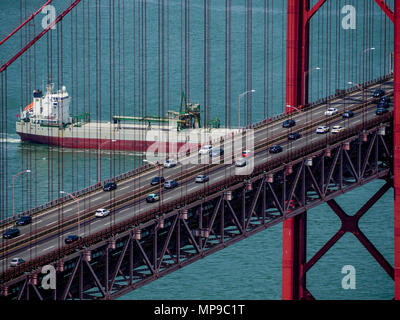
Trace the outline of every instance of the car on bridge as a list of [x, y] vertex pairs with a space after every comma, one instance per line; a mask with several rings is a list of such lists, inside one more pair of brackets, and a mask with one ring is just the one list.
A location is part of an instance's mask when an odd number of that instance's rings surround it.
[[339, 133], [343, 131], [344, 131], [344, 127], [343, 127], [339, 125], [336, 125], [332, 127], [331, 132], [333, 134]]
[[274, 145], [269, 148], [269, 153], [275, 154], [279, 153], [283, 151], [283, 148], [279, 145]]
[[242, 151], [242, 157], [244, 158], [249, 157], [253, 155], [253, 152], [250, 150], [246, 150]]
[[22, 216], [16, 221], [16, 225], [19, 226], [23, 226], [31, 223], [32, 222], [32, 218], [29, 216]]
[[389, 106], [389, 102], [386, 102], [388, 101], [384, 99], [384, 100], [381, 99], [378, 104], [377, 107], [378, 108], [389, 108], [390, 104]]
[[330, 129], [329, 126], [320, 126], [316, 128], [316, 132], [317, 134], [321, 134], [328, 133]]
[[95, 217], [105, 217], [109, 215], [110, 213], [110, 211], [106, 209], [102, 208], [101, 209], [97, 209], [95, 215]]
[[352, 118], [354, 115], [353, 111], [349, 110], [346, 110], [342, 115], [343, 118]]
[[331, 108], [333, 107], [329, 108], [325, 111], [324, 115], [325, 114], [327, 116], [332, 116], [337, 114], [338, 113], [338, 109], [336, 108]]
[[224, 154], [224, 150], [221, 148], [215, 148], [211, 150], [210, 153], [210, 157], [216, 157], [220, 156]]
[[290, 128], [296, 125], [296, 123], [294, 119], [287, 119], [289, 120], [285, 120], [282, 124], [282, 127], [285, 128]]
[[378, 98], [383, 96], [385, 95], [385, 91], [382, 89], [376, 89], [373, 94], [374, 99], [375, 98]]
[[288, 136], [288, 140], [296, 140], [300, 138], [301, 138], [301, 134], [298, 132], [291, 132], [293, 133], [289, 133]]
[[238, 167], [243, 167], [247, 165], [247, 160], [244, 158], [238, 158], [235, 162], [235, 166]]
[[10, 228], [6, 230], [3, 234], [3, 239], [11, 239], [16, 237], [20, 235], [20, 230], [17, 228]]
[[206, 145], [202, 146], [198, 153], [200, 155], [202, 155], [209, 154], [212, 149], [212, 145]]
[[68, 235], [65, 239], [65, 241], [64, 239], [65, 244], [70, 244], [75, 242], [81, 239], [83, 239], [77, 235]]
[[20, 257], [15, 257], [17, 258], [12, 258], [11, 262], [10, 263], [10, 267], [16, 267], [20, 265], [26, 261], [24, 260]]
[[159, 195], [155, 193], [151, 193], [153, 194], [149, 194], [146, 198], [146, 202], [148, 203], [152, 203], [156, 202], [160, 200]]
[[389, 110], [385, 108], [377, 108], [376, 111], [376, 115], [382, 115], [388, 112], [389, 112]]
[[165, 167], [163, 168], [171, 168], [176, 166], [177, 165], [177, 161], [174, 159], [169, 159], [165, 161], [163, 166]]
[[380, 101], [387, 101], [385, 102], [389, 103], [391, 102], [391, 98], [388, 96], [384, 96], [380, 98]]
[[114, 182], [108, 182], [103, 186], [103, 190], [106, 191], [111, 191], [116, 189], [117, 188], [117, 184]]
[[209, 177], [205, 175], [201, 174], [201, 175], [196, 176], [195, 181], [195, 183], [204, 183], [208, 181], [209, 181]]
[[154, 177], [151, 182], [151, 185], [154, 186], [165, 182], [165, 178], [161, 176], [156, 176], [158, 177]]
[[165, 180], [164, 187], [166, 189], [172, 189], [178, 186], [178, 182], [174, 180], [167, 180], [166, 182]]

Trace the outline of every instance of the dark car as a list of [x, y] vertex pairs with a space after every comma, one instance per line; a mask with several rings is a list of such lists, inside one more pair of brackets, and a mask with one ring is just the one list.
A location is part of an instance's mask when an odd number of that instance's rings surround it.
[[274, 154], [279, 153], [283, 151], [282, 147], [279, 145], [273, 145], [275, 146], [272, 146], [269, 148], [269, 152]]
[[380, 98], [380, 101], [387, 101], [385, 102], [389, 103], [391, 102], [391, 98], [388, 96], [384, 96]]
[[65, 239], [65, 244], [69, 244], [77, 241], [81, 239], [81, 237], [79, 237], [76, 235], [68, 235]]
[[178, 186], [178, 185], [177, 181], [173, 180], [169, 180], [164, 183], [164, 188], [167, 189], [172, 189]]
[[376, 89], [373, 94], [374, 99], [375, 98], [378, 98], [384, 96], [385, 92], [384, 90], [380, 89]]
[[382, 115], [388, 112], [389, 112], [389, 110], [385, 108], [377, 108], [376, 111], [376, 115]]
[[289, 133], [288, 136], [288, 140], [297, 140], [297, 139], [301, 138], [301, 134], [298, 132], [292, 132], [294, 133]]
[[350, 118], [354, 116], [354, 115], [353, 111], [349, 110], [348, 110], [346, 111], [342, 114], [343, 119], [344, 118]]
[[29, 216], [21, 216], [16, 222], [16, 224], [17, 226], [21, 226], [29, 224], [32, 222], [32, 218]]
[[159, 183], [163, 183], [165, 182], [165, 178], [161, 176], [162, 177], [156, 176], [158, 177], [154, 177], [151, 182], [151, 185], [158, 185]]
[[290, 128], [296, 125], [296, 123], [294, 119], [287, 119], [289, 120], [285, 120], [282, 125], [283, 128]]
[[103, 190], [106, 191], [111, 191], [116, 189], [117, 187], [116, 183], [114, 182], [108, 182], [103, 186]]
[[377, 107], [380, 108], [389, 108], [389, 103], [385, 100], [383, 100], [381, 99], [378, 104]]
[[3, 239], [11, 239], [20, 235], [20, 230], [17, 228], [11, 228], [7, 230], [5, 230], [7, 231], [3, 233]]

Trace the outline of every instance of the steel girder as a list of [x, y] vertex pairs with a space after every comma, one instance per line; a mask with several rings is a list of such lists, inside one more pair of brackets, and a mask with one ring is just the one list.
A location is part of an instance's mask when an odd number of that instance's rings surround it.
[[[41, 285], [43, 277], [39, 270], [5, 283], [2, 287], [2, 296], [11, 299], [110, 299], [118, 297], [147, 283], [196, 261], [240, 240], [295, 216], [305, 229], [306, 211], [326, 201], [333, 208], [336, 202], [332, 199], [376, 179], [385, 179], [389, 181], [386, 188], [390, 186], [392, 158], [392, 139], [390, 126], [380, 126], [352, 137], [272, 170], [255, 175], [228, 188], [148, 221], [73, 254], [53, 263], [56, 270], [56, 290], [44, 290]], [[305, 261], [305, 238], [298, 256], [301, 266], [298, 276], [302, 298], [311, 297], [305, 286], [305, 274], [334, 242], [332, 241], [308, 262]], [[372, 246], [366, 245], [374, 256], [389, 273], [391, 268]], [[335, 212], [344, 217], [343, 213], [336, 207]], [[343, 227], [342, 232], [356, 230]], [[301, 232], [296, 236], [304, 238], [305, 232]]]

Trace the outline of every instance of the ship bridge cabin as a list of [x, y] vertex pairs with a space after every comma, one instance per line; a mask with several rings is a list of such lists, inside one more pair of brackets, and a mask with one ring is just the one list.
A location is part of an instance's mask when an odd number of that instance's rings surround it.
[[69, 110], [70, 98], [65, 86], [53, 93], [54, 84], [48, 84], [46, 88], [47, 90], [44, 96], [41, 90], [33, 90], [33, 102], [27, 106], [22, 114], [22, 120], [26, 122], [31, 121], [35, 123], [53, 125], [57, 125], [66, 124], [71, 122], [71, 118], [69, 114]]

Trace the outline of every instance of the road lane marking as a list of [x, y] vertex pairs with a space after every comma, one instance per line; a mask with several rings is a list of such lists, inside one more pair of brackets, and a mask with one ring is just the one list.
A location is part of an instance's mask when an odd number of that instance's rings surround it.
[[42, 250], [41, 252], [46, 251], [56, 246], [54, 245], [52, 246], [51, 246]]

